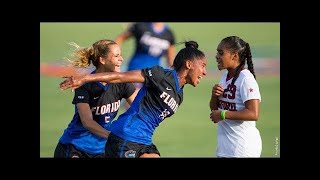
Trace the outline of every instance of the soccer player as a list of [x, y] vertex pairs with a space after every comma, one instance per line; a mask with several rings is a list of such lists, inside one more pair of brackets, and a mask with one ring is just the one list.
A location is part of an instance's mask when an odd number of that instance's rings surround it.
[[165, 23], [161, 22], [155, 22], [151, 23], [134, 23], [130, 25], [128, 29], [116, 37], [115, 41], [120, 47], [124, 42], [134, 36], [135, 42], [135, 50], [128, 64], [128, 70], [138, 70], [143, 69], [148, 67], [152, 67], [160, 64], [161, 57], [166, 57], [167, 61], [167, 66], [170, 67], [172, 66], [175, 54], [175, 37], [172, 30]]
[[[223, 39], [218, 45], [216, 58], [219, 70], [228, 69], [222, 76], [219, 83], [214, 85], [212, 92], [210, 103], [211, 112], [210, 117], [214, 123], [217, 123], [218, 128], [216, 157], [260, 157], [262, 148], [262, 143], [259, 131], [256, 127], [256, 122], [259, 116], [261, 96], [259, 91], [259, 87], [257, 83], [252, 60], [252, 56], [249, 44], [237, 36], [231, 36]], [[244, 67], [247, 62], [247, 68]]]
[[[72, 120], [64, 131], [56, 147], [54, 154], [54, 158], [104, 158], [105, 146], [109, 133], [109, 128], [112, 121], [117, 114], [120, 106], [120, 102], [122, 98], [125, 98], [129, 104], [131, 104], [136, 94], [134, 85], [131, 83], [126, 83], [112, 84], [104, 82], [88, 82], [75, 90], [74, 97], [72, 102], [75, 106], [75, 113]], [[81, 48], [73, 42], [73, 45], [77, 47], [77, 49], [74, 54], [75, 59], [70, 61], [72, 62], [74, 67], [88, 67], [91, 63], [96, 67], [90, 74], [100, 74], [104, 72], [120, 72], [120, 67], [123, 61], [120, 48], [115, 42], [111, 40], [104, 39], [96, 42], [91, 47], [85, 48]]]
[[[116, 37], [115, 41], [120, 46], [127, 40], [133, 37], [135, 40], [135, 50], [129, 61], [127, 69], [128, 71], [133, 70], [140, 70], [145, 68], [152, 67], [157, 65], [161, 65], [161, 58], [166, 56], [167, 64], [167, 68], [172, 66], [175, 54], [175, 37], [172, 30], [164, 22], [159, 22], [149, 23], [134, 23], [130, 25], [128, 29]], [[135, 82], [134, 84], [137, 89], [140, 89], [143, 84]]]
[[122, 157], [126, 158], [149, 157], [160, 157], [160, 153], [152, 142], [152, 137], [155, 130], [164, 119], [170, 117], [177, 111], [183, 100], [183, 93], [184, 85], [189, 84], [195, 87], [199, 84], [201, 78], [206, 75], [206, 69], [207, 61], [204, 53], [198, 49], [198, 44], [194, 41], [185, 42], [185, 48], [180, 50], [174, 60], [173, 69], [165, 69], [159, 66], [156, 66], [139, 70], [135, 70], [124, 72], [111, 72], [87, 75], [81, 78], [70, 77], [59, 84], [61, 89], [76, 88], [87, 82], [99, 81], [113, 83], [138, 82], [145, 83], [140, 90], [130, 108], [111, 124], [110, 131], [105, 151], [107, 157]]

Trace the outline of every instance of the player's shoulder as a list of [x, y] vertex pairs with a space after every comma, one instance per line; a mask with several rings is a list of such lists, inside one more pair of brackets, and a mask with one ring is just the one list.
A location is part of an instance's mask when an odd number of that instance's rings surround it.
[[165, 74], [171, 74], [176, 70], [173, 69], [165, 68], [162, 66], [156, 65], [158, 66], [153, 66], [151, 69], [152, 71]]
[[168, 32], [168, 33], [173, 35], [174, 34], [172, 29], [170, 27], [166, 25], [165, 31]]
[[168, 74], [172, 74], [172, 70], [168, 69], [166, 69], [163, 67], [158, 65], [156, 66], [155, 66], [143, 69], [144, 74], [148, 77], [162, 77], [162, 78], [166, 76], [168, 76]]
[[93, 90], [95, 86], [96, 83], [94, 82], [87, 82], [85, 83], [81, 86], [79, 88], [87, 90]]
[[253, 75], [248, 69], [245, 69], [241, 71], [239, 75], [239, 79], [248, 80], [254, 80], [255, 79]]
[[164, 71], [165, 69], [161, 66], [158, 65], [148, 68], [152, 70], [150, 71]]
[[141, 31], [146, 31], [150, 26], [150, 24], [149, 23], [141, 22], [137, 22], [139, 23], [135, 23], [134, 26], [135, 29]]
[[129, 86], [134, 86], [133, 83], [129, 82], [131, 83], [110, 83], [110, 87], [121, 88], [123, 88]]

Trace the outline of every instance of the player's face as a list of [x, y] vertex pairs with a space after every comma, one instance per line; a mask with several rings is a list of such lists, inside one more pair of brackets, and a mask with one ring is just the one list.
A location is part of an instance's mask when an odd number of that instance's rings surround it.
[[110, 49], [108, 50], [110, 50], [107, 56], [106, 61], [105, 68], [110, 71], [120, 72], [120, 67], [123, 61], [123, 57], [121, 55], [121, 50], [119, 46], [120, 45], [114, 44], [109, 47]]
[[226, 48], [225, 47], [223, 43], [220, 43], [217, 48], [217, 52], [216, 57], [215, 56], [217, 62], [217, 66], [219, 70], [225, 69], [232, 68], [234, 67], [236, 62], [235, 61], [235, 54], [230, 51]]
[[188, 74], [189, 76], [189, 80], [190, 80], [189, 84], [193, 85], [195, 87], [200, 83], [200, 79], [201, 79], [207, 74], [206, 69], [207, 62], [206, 58], [202, 58], [204, 59], [193, 60], [191, 64], [192, 64]]

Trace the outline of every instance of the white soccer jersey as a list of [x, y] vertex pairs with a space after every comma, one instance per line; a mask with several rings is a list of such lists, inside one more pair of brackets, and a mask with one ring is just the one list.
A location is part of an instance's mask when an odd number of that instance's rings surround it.
[[[218, 157], [260, 157], [262, 148], [262, 144], [260, 134], [256, 126], [256, 122], [254, 121], [230, 120], [226, 119], [218, 123], [218, 137], [216, 155]], [[219, 103], [218, 110], [238, 111], [242, 110], [246, 107], [244, 103], [248, 100], [253, 99], [259, 99], [261, 102], [261, 96], [259, 91], [259, 87], [254, 77], [249, 70], [245, 69], [240, 72], [240, 74], [233, 86], [231, 85], [232, 79], [227, 80], [227, 76], [228, 72], [226, 72], [221, 76], [220, 82], [225, 90], [224, 94], [219, 97]]]

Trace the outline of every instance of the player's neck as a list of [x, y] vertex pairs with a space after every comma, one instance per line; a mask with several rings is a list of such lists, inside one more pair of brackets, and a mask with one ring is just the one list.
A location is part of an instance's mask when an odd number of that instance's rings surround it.
[[177, 74], [179, 85], [179, 87], [182, 88], [186, 83], [186, 76], [182, 74], [177, 73], [179, 74]]
[[[230, 77], [234, 77], [236, 70], [236, 68], [232, 69], [227, 69], [228, 71], [227, 77], [232, 78]], [[245, 69], [243, 66], [241, 69], [241, 71]]]
[[[101, 68], [97, 68], [96, 71], [96, 73], [100, 73], [109, 72], [111, 71], [105, 70], [106, 69], [99, 67]], [[102, 84], [103, 84], [105, 87], [107, 83], [105, 82], [99, 82]]]

